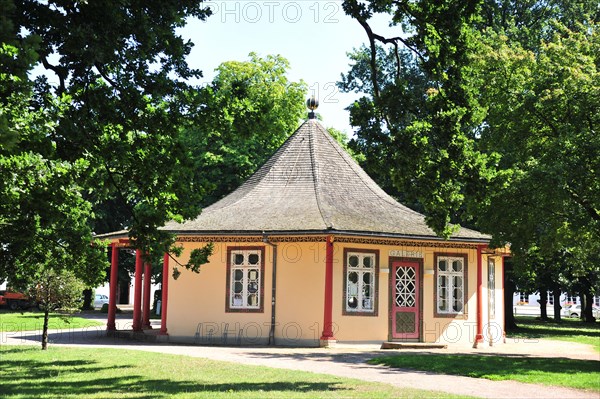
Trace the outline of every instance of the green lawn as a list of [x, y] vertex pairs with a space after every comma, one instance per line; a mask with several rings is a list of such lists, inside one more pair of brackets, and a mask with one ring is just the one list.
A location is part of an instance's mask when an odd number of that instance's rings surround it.
[[427, 391], [400, 389], [387, 385], [312, 373], [253, 366], [246, 366], [191, 357], [115, 349], [99, 349], [51, 347], [46, 352], [34, 347], [0, 346], [0, 390], [3, 398], [214, 398], [405, 398], [459, 397]]
[[556, 323], [552, 321], [543, 322], [532, 317], [517, 317], [518, 330], [507, 334], [507, 338], [523, 338], [532, 339], [545, 338], [570, 342], [575, 342], [592, 345], [598, 353], [600, 351], [600, 323], [586, 323], [574, 318], [568, 318], [562, 319], [561, 323]]
[[[0, 332], [31, 331], [38, 330], [42, 330], [43, 324], [43, 312], [18, 312], [0, 311]], [[50, 314], [49, 325], [49, 329], [56, 329], [79, 328], [104, 325], [98, 321], [85, 319], [85, 318], [74, 316], [67, 316], [54, 313]]]
[[[549, 358], [476, 355], [424, 355], [403, 354], [398, 356], [391, 356], [373, 359], [372, 364], [382, 364], [392, 367], [405, 368], [494, 380], [513, 380], [530, 383], [561, 386], [582, 389], [588, 389], [600, 393], [600, 361], [575, 360], [560, 358]], [[552, 322], [543, 322], [531, 317], [519, 317], [516, 322], [520, 327], [518, 331], [507, 334], [507, 338], [542, 339], [549, 339], [590, 344], [600, 353], [600, 323], [591, 324], [572, 319], [566, 319], [559, 324]]]
[[584, 389], [600, 392], [600, 361], [582, 360], [575, 360], [559, 358], [515, 357], [491, 355], [465, 355], [437, 354], [428, 355], [407, 353], [397, 356], [390, 356], [372, 359], [369, 363], [386, 365], [391, 367], [430, 371], [439, 373], [465, 376], [495, 380], [512, 380], [529, 383]]

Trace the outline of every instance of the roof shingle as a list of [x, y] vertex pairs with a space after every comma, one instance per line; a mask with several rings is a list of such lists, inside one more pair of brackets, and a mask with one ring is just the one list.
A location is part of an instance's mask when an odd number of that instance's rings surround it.
[[[321, 231], [390, 236], [436, 238], [435, 233], [426, 225], [424, 216], [400, 204], [381, 189], [315, 119], [311, 119], [302, 124], [299, 128], [260, 169], [235, 191], [207, 208], [196, 219], [182, 223], [168, 222], [163, 229], [177, 233], [189, 234], [196, 233], [206, 234], [215, 233], [267, 233], [272, 232], [285, 233]], [[481, 233], [461, 227], [451, 238], [488, 242], [490, 237]]]

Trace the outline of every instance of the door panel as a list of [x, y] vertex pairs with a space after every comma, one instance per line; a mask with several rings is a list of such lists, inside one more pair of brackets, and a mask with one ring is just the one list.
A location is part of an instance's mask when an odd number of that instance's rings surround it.
[[392, 338], [418, 339], [420, 336], [420, 264], [416, 262], [393, 262], [392, 295]]

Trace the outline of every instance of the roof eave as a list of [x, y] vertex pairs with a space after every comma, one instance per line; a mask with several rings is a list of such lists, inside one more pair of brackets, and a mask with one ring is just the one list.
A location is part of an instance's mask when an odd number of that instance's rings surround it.
[[437, 236], [421, 235], [360, 231], [344, 230], [328, 229], [326, 230], [299, 230], [295, 231], [283, 230], [239, 230], [235, 231], [227, 230], [199, 230], [195, 231], [177, 230], [166, 230], [170, 233], [180, 236], [197, 236], [201, 235], [210, 236], [258, 236], [281, 235], [297, 236], [298, 235], [341, 235], [358, 237], [389, 238], [430, 241], [465, 242], [487, 244], [491, 241], [491, 238], [463, 237], [451, 237], [447, 239]]

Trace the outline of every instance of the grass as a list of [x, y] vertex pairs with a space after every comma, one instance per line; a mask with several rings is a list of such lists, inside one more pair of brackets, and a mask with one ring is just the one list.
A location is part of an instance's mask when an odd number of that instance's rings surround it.
[[596, 351], [600, 353], [600, 323], [586, 323], [576, 319], [568, 318], [562, 319], [561, 323], [557, 323], [552, 320], [548, 321], [542, 321], [533, 317], [517, 317], [518, 330], [507, 334], [507, 338], [514, 338], [535, 339], [544, 338], [592, 345]]
[[298, 371], [275, 369], [264, 367], [240, 365], [184, 356], [168, 355], [148, 352], [113, 349], [100, 349], [51, 347], [46, 352], [33, 347], [15, 346], [0, 346], [0, 375], [0, 390], [3, 398], [145, 398], [354, 398], [405, 398], [440, 397], [455, 398], [459, 397], [430, 391], [396, 388], [390, 385]]
[[392, 367], [431, 371], [444, 374], [457, 375], [494, 380], [511, 380], [530, 383], [590, 390], [596, 392], [600, 392], [600, 361], [586, 360], [577, 360], [561, 358], [516, 357], [490, 355], [437, 355], [406, 354], [399, 356], [391, 356], [372, 359], [369, 363], [386, 365]]
[[[41, 312], [16, 312], [0, 311], [0, 332], [13, 332], [42, 330], [44, 314]], [[100, 322], [95, 320], [90, 320], [72, 315], [67, 315], [55, 313], [51, 313], [49, 321], [49, 329], [58, 329], [79, 328], [104, 325]]]
[[[439, 373], [465, 376], [495, 380], [512, 380], [530, 383], [590, 390], [596, 392], [600, 392], [600, 361], [588, 360], [578, 360], [562, 358], [552, 358], [476, 355], [424, 355], [405, 354], [401, 355], [377, 358], [369, 361], [373, 364], [383, 364], [391, 367], [430, 371]], [[600, 325], [596, 323], [586, 323], [573, 319], [565, 319], [560, 323], [540, 321], [532, 317], [519, 317], [516, 322], [520, 327], [518, 331], [509, 333], [506, 338], [521, 339], [549, 339], [587, 344], [592, 345], [596, 351], [600, 352]]]

